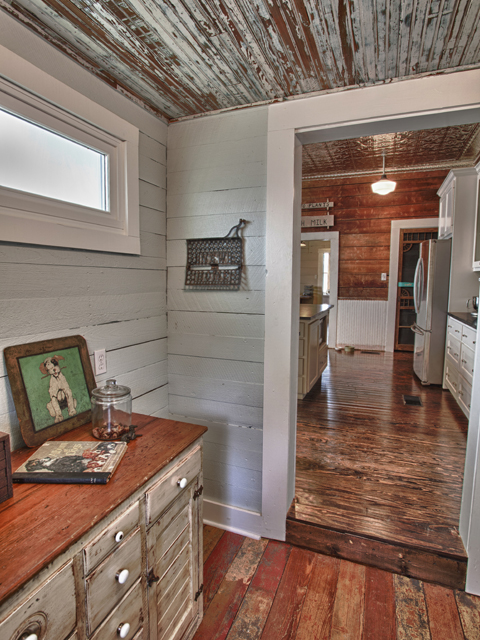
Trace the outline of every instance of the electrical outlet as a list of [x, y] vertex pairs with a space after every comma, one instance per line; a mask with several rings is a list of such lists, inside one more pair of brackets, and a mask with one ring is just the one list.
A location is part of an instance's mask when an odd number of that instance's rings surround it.
[[386, 281], [387, 279], [387, 273], [381, 273], [381, 281]]
[[107, 369], [106, 356], [106, 352], [104, 348], [100, 350], [94, 351], [95, 373], [95, 375], [98, 375], [106, 373]]

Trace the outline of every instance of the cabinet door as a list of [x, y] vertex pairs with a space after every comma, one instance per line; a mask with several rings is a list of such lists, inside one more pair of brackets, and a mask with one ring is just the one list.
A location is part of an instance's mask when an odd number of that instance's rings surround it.
[[446, 239], [451, 237], [453, 233], [454, 202], [455, 185], [454, 181], [440, 199], [439, 216], [439, 228], [438, 239]]
[[320, 333], [320, 324], [318, 320], [308, 325], [308, 377], [307, 388], [309, 391], [318, 378], [318, 357]]
[[147, 532], [147, 568], [149, 588], [148, 595], [150, 618], [150, 637], [159, 640], [179, 640], [185, 638], [190, 638], [199, 623], [203, 609], [203, 603], [200, 586], [202, 573], [201, 524], [201, 497], [199, 493], [201, 474], [184, 489], [182, 493], [155, 522]]

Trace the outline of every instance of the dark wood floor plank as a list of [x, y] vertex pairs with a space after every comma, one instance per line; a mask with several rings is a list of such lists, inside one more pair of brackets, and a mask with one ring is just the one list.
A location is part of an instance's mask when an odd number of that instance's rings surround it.
[[261, 637], [262, 640], [294, 640], [296, 635], [298, 625], [314, 563], [315, 557], [314, 553], [300, 549], [294, 548], [291, 552], [277, 592], [276, 596]]
[[364, 624], [362, 640], [396, 640], [395, 597], [393, 581], [393, 576], [391, 573], [367, 566], [365, 574], [365, 607]]
[[431, 640], [429, 626], [423, 589], [423, 584], [419, 581], [408, 578], [404, 576], [395, 575], [394, 580], [396, 604], [397, 636], [397, 640]]
[[269, 541], [257, 570], [243, 601], [236, 618], [226, 639], [228, 640], [258, 640], [261, 636], [271, 608], [292, 547], [281, 542]]
[[[298, 405], [296, 497], [288, 518], [334, 531], [334, 539], [341, 532], [392, 544], [397, 547], [414, 548], [458, 560], [460, 573], [464, 575], [465, 551], [458, 529], [466, 443], [467, 421], [450, 393], [437, 386], [424, 387], [413, 374], [412, 353], [402, 353], [374, 355], [357, 353], [352, 357], [330, 350], [328, 366], [320, 382]], [[423, 407], [404, 406], [402, 394], [416, 395], [422, 399]], [[427, 574], [410, 572], [398, 554], [395, 561], [403, 567], [399, 572], [429, 580], [437, 579]], [[464, 583], [453, 577], [445, 585], [462, 587]], [[395, 571], [391, 563], [382, 568]], [[363, 561], [355, 555], [352, 560]], [[322, 544], [326, 541], [322, 532]]]
[[357, 640], [361, 638], [363, 625], [365, 590], [365, 566], [346, 561], [341, 561], [338, 579], [337, 590], [333, 612], [331, 640]]
[[480, 636], [480, 596], [471, 595], [466, 593], [463, 591], [456, 591], [455, 596], [460, 617], [465, 638], [465, 640], [479, 640]]
[[[438, 585], [424, 583], [424, 590], [430, 626], [431, 640], [444, 640], [447, 638], [450, 640], [464, 640], [464, 636], [460, 619], [453, 591]], [[477, 630], [480, 637], [480, 626]]]
[[210, 554], [224, 533], [224, 531], [215, 527], [208, 525], [203, 525], [203, 560], [205, 564]]
[[295, 640], [329, 640], [331, 635], [333, 612], [340, 564], [339, 560], [326, 556], [316, 555], [312, 573], [303, 607]]
[[194, 636], [194, 640], [225, 640], [235, 617], [242, 603], [243, 598], [254, 575], [268, 542], [266, 539], [256, 540], [245, 538], [241, 547], [236, 555], [204, 616], [203, 622]]
[[229, 532], [224, 533], [204, 564], [204, 587], [203, 591], [204, 607], [204, 611], [207, 610], [213, 598], [224, 578], [232, 562], [244, 541], [244, 536]]

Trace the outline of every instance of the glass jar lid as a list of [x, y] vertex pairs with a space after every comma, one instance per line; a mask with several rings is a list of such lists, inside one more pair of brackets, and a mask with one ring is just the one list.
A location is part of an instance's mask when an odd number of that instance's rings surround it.
[[92, 392], [92, 395], [103, 400], [108, 399], [116, 399], [123, 398], [131, 394], [131, 390], [128, 386], [117, 385], [115, 379], [108, 379], [104, 387], [95, 388]]

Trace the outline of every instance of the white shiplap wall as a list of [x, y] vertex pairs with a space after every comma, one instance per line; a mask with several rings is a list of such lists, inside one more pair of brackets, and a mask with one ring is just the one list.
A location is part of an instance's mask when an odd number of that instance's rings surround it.
[[[99, 376], [97, 382], [113, 377], [132, 389], [134, 411], [154, 415], [167, 415], [166, 231], [166, 148], [167, 126], [109, 88], [21, 26], [7, 17], [8, 25], [1, 23], [0, 32], [2, 44], [89, 98], [116, 113], [139, 128], [139, 171], [141, 256], [136, 256], [0, 242], [0, 351], [7, 346], [81, 333], [86, 339], [89, 353], [102, 348], [107, 350], [107, 375]], [[10, 434], [13, 449], [23, 444], [11, 394], [3, 356], [0, 362], [0, 430]]]
[[[264, 317], [265, 263], [266, 156], [267, 108], [259, 108], [172, 124], [168, 133], [168, 190], [167, 223], [169, 408], [171, 414], [180, 419], [206, 424], [204, 482], [206, 500], [255, 512], [261, 511]], [[243, 231], [245, 268], [241, 291], [184, 291], [186, 238], [223, 237], [241, 217], [249, 221]]]

